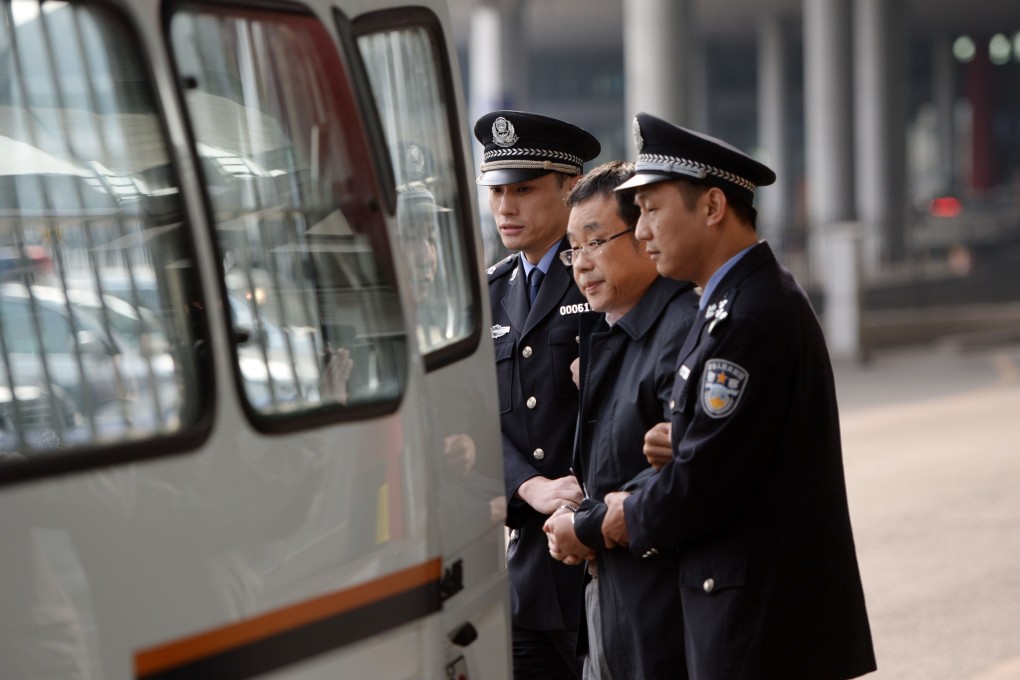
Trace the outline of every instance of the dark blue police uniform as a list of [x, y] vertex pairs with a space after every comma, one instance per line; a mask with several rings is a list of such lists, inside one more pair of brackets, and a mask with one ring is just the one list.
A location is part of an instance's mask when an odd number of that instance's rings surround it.
[[[696, 680], [736, 679], [833, 680], [855, 677], [874, 670], [876, 666], [848, 510], [834, 381], [823, 334], [805, 293], [789, 273], [779, 265], [767, 243], [757, 243], [723, 266], [731, 266], [716, 282], [709, 280], [702, 303], [704, 309], [680, 352], [670, 404], [674, 458], [623, 503], [632, 552], [647, 557], [669, 553], [679, 557], [678, 579], [690, 677]], [[705, 181], [749, 203], [756, 185], [771, 183], [775, 174], [729, 146], [639, 113], [637, 175], [622, 187], [682, 177]]]
[[[507, 524], [512, 531], [508, 552], [508, 564], [513, 587], [513, 623], [534, 630], [577, 629], [581, 600], [577, 589], [582, 567], [565, 565], [549, 556], [547, 540], [542, 528], [546, 517], [512, 495], [523, 482], [537, 475], [552, 479], [569, 475], [578, 406], [578, 391], [572, 379], [570, 365], [578, 355], [578, 319], [589, 308], [568, 270], [555, 260], [546, 275], [533, 306], [529, 308], [526, 283], [519, 255], [514, 255], [489, 270], [489, 287], [493, 318], [492, 331], [498, 377], [506, 487], [509, 500]], [[566, 238], [559, 245], [558, 252], [570, 247]]]
[[[534, 302], [530, 304], [522, 254], [515, 254], [489, 269], [489, 286], [500, 403], [506, 493], [508, 501], [507, 526], [512, 530], [507, 555], [511, 586], [515, 679], [580, 677], [581, 662], [574, 654], [581, 602], [577, 586], [584, 567], [566, 565], [551, 558], [543, 528], [546, 517], [515, 496], [522, 482], [536, 476], [554, 479], [569, 475], [571, 452], [576, 428], [578, 393], [569, 367], [578, 354], [578, 317], [588, 306], [569, 272], [555, 258], [547, 270]], [[583, 164], [595, 158], [602, 148], [589, 132], [565, 122], [532, 113], [496, 110], [479, 118], [473, 132], [485, 149], [477, 183], [489, 186], [511, 185], [555, 172], [570, 176], [581, 175]], [[556, 247], [557, 253], [570, 246], [565, 236]]]

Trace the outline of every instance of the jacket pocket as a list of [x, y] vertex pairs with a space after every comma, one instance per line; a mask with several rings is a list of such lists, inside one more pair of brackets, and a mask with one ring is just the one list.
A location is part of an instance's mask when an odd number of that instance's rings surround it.
[[548, 339], [552, 361], [552, 380], [554, 388], [554, 393], [557, 398], [568, 398], [577, 396], [577, 388], [573, 381], [570, 366], [574, 359], [578, 357], [579, 352], [578, 339], [580, 327], [576, 324], [564, 324], [549, 330]]
[[497, 372], [500, 414], [511, 411], [513, 378], [513, 361], [514, 343], [512, 339], [507, 341], [494, 343], [494, 352]]
[[698, 589], [708, 595], [731, 588], [738, 588], [746, 585], [747, 577], [747, 558], [730, 558], [720, 557], [718, 558], [698, 558], [684, 560], [681, 564], [679, 574], [679, 584], [681, 588], [691, 588]]
[[759, 620], [761, 616], [760, 593], [753, 593], [748, 582], [749, 570], [748, 559], [741, 557], [708, 557], [684, 559], [680, 565], [679, 574], [680, 595], [684, 620], [689, 622], [689, 645], [704, 652], [692, 660], [694, 668], [691, 676], [727, 680], [733, 678], [748, 677], [743, 670], [755, 655], [755, 640], [760, 638]]

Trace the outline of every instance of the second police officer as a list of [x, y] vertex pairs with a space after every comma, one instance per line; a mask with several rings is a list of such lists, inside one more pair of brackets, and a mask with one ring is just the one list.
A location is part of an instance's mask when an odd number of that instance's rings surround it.
[[493, 319], [492, 332], [497, 366], [507, 504], [507, 525], [511, 531], [507, 557], [511, 581], [514, 675], [516, 679], [581, 677], [581, 667], [576, 651], [581, 565], [568, 566], [551, 558], [543, 529], [545, 518], [564, 505], [574, 506], [582, 500], [581, 488], [569, 469], [578, 407], [578, 392], [569, 367], [578, 354], [578, 317], [588, 306], [568, 271], [558, 260], [558, 254], [570, 246], [565, 237], [569, 211], [564, 199], [583, 172], [583, 164], [599, 155], [601, 146], [593, 135], [570, 123], [532, 113], [505, 110], [488, 113], [477, 121], [473, 133], [485, 149], [477, 183], [488, 188], [488, 203], [504, 246], [515, 253], [489, 269], [489, 290]]

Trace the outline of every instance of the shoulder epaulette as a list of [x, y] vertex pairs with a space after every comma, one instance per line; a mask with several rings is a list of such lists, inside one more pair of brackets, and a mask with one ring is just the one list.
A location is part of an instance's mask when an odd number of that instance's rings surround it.
[[487, 274], [490, 282], [512, 270], [516, 264], [517, 254], [511, 254], [502, 260], [491, 266], [487, 270]]

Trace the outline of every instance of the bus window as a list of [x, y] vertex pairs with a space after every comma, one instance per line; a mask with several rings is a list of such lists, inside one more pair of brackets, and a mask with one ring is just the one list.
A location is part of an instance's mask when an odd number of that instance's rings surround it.
[[[451, 134], [452, 85], [440, 56], [437, 34], [429, 28], [436, 20], [429, 12], [403, 9], [389, 14], [400, 20], [400, 28], [373, 28], [385, 23], [386, 12], [372, 15], [357, 39], [388, 142], [397, 188], [397, 213], [402, 254], [413, 277], [417, 305], [416, 338], [430, 370], [447, 363], [472, 350], [477, 341], [479, 301], [471, 257], [472, 237], [471, 215], [464, 196], [458, 191], [461, 168], [455, 164], [460, 140]], [[410, 19], [419, 18], [422, 25], [407, 26]]]
[[[0, 185], [0, 455], [7, 462], [68, 460], [73, 467], [91, 466], [97, 458], [86, 453], [104, 447], [103, 460], [112, 460], [110, 446], [173, 435], [195, 424], [205, 411], [205, 395], [211, 392], [191, 350], [202, 335], [193, 264], [176, 177], [141, 49], [129, 23], [109, 7], [97, 3], [14, 0], [0, 4]], [[149, 455], [149, 447], [122, 450], [127, 455]]]
[[294, 416], [337, 407], [395, 408], [405, 380], [407, 338], [384, 221], [377, 205], [373, 163], [341, 58], [327, 30], [312, 14], [184, 3], [171, 18], [171, 40], [211, 204], [224, 275], [227, 309], [235, 335], [239, 382], [258, 427], [294, 427]]

